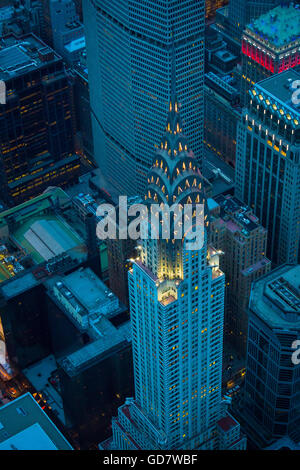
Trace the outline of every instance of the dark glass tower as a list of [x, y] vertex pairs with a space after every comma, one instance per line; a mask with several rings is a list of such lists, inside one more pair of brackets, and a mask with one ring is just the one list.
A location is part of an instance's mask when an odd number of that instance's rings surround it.
[[73, 129], [69, 80], [62, 59], [54, 51], [34, 35], [28, 35], [19, 40], [12, 36], [8, 36], [2, 41], [0, 49], [0, 79], [5, 82], [7, 91], [6, 104], [0, 104], [0, 196], [8, 203], [16, 204], [39, 194], [50, 185], [64, 186], [74, 180], [78, 176], [79, 164], [79, 158], [73, 155]]

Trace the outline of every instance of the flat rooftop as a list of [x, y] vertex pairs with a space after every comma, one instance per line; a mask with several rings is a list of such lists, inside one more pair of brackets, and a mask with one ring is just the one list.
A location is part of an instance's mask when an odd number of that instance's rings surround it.
[[228, 192], [233, 190], [234, 184], [234, 168], [228, 164], [218, 155], [212, 150], [204, 146], [204, 164], [203, 173], [204, 177], [208, 180], [211, 186], [212, 198], [220, 194]]
[[53, 50], [33, 34], [28, 34], [19, 39], [12, 35], [7, 36], [0, 41], [0, 79], [8, 79], [23, 75], [23, 74], [36, 69], [54, 61], [61, 60], [60, 56], [56, 54]]
[[131, 342], [131, 323], [128, 321], [117, 328], [105, 317], [101, 317], [97, 324], [97, 329], [99, 332], [99, 339], [98, 339], [63, 358], [59, 359], [59, 364], [70, 377], [75, 375], [85, 368], [90, 366], [95, 363], [99, 362], [117, 349], [121, 349]]
[[239, 426], [239, 423], [229, 414], [224, 417], [220, 419], [217, 423], [220, 428], [221, 428], [223, 432], [227, 432], [233, 429], [234, 428]]
[[[73, 258], [80, 260], [86, 258], [86, 247], [84, 241], [77, 233], [66, 221], [62, 210], [60, 214], [56, 209], [56, 205], [59, 201], [61, 208], [67, 203], [71, 201], [63, 190], [57, 188], [11, 209], [0, 213], [0, 238], [8, 233], [10, 241], [14, 245], [26, 255], [30, 255], [34, 263], [37, 264], [47, 261], [54, 257], [67, 252]], [[3, 269], [0, 273], [4, 277]]]
[[0, 22], [4, 21], [11, 18], [13, 16], [14, 12], [15, 11], [13, 6], [5, 6], [1, 8], [0, 9]]
[[78, 251], [79, 258], [85, 253], [78, 247], [83, 246], [84, 242], [80, 238], [66, 222], [59, 215], [48, 215], [43, 214], [28, 219], [9, 235], [13, 240], [30, 254], [37, 264], [48, 260], [62, 253], [70, 251]]
[[286, 71], [279, 74], [276, 74], [261, 81], [256, 84], [256, 87], [264, 90], [271, 95], [276, 99], [280, 101], [284, 104], [288, 105], [299, 111], [299, 107], [291, 101], [291, 97], [293, 90], [291, 90], [291, 86], [292, 82], [296, 80], [300, 80], [300, 73], [292, 69]]
[[72, 447], [54, 424], [34, 399], [30, 393], [27, 393], [0, 408], [0, 450], [72, 450]]
[[55, 358], [52, 354], [47, 357], [23, 370], [23, 373], [27, 378], [37, 392], [42, 394], [43, 398], [46, 399], [48, 406], [50, 406], [53, 412], [59, 419], [64, 425], [66, 424], [64, 412], [62, 399], [60, 395], [56, 389], [52, 384], [50, 380], [53, 374], [57, 373], [57, 366]]
[[232, 86], [227, 82], [225, 81], [223, 77], [219, 77], [219, 76], [212, 72], [209, 72], [204, 75], [204, 79], [205, 83], [209, 86], [214, 85], [216, 85], [212, 88], [218, 90], [218, 88], [223, 89], [227, 92], [229, 97], [230, 96], [237, 95], [237, 89]]
[[246, 234], [251, 232], [261, 226], [256, 216], [252, 214], [252, 212], [250, 208], [234, 196], [229, 195], [225, 196], [222, 194], [214, 198], [215, 202], [220, 206], [220, 215], [222, 218], [228, 216], [237, 223], [235, 231], [236, 230], [240, 231], [241, 229]]
[[4, 297], [8, 299], [14, 297], [27, 290], [31, 289], [37, 285], [39, 281], [36, 278], [30, 270], [25, 273], [10, 279], [10, 282], [3, 282], [0, 288], [0, 292]]
[[248, 25], [248, 28], [256, 34], [273, 44], [277, 47], [281, 47], [295, 41], [300, 40], [300, 11], [299, 6], [291, 4], [289, 5], [282, 5], [275, 8], [262, 15], [253, 22]]
[[70, 53], [83, 49], [84, 49], [86, 45], [85, 36], [80, 37], [82, 38], [75, 39], [64, 46], [66, 50]]
[[250, 304], [250, 309], [256, 313], [260, 318], [272, 328], [293, 329], [300, 329], [300, 265], [283, 265], [257, 280], [252, 285]]
[[272, 113], [278, 116], [279, 119], [284, 119], [295, 127], [299, 127], [300, 115], [300, 108], [298, 103], [292, 101], [293, 94], [297, 88], [293, 88], [293, 82], [300, 79], [300, 73], [294, 69], [290, 69], [281, 73], [273, 75], [257, 83], [250, 92], [251, 95], [256, 101], [261, 103], [265, 108], [269, 108]]
[[60, 280], [63, 284], [79, 303], [85, 308], [87, 312], [96, 312], [100, 310], [102, 304], [108, 301], [117, 300], [116, 296], [110, 290], [93, 272], [90, 268], [86, 268], [84, 269], [79, 269], [65, 276]]

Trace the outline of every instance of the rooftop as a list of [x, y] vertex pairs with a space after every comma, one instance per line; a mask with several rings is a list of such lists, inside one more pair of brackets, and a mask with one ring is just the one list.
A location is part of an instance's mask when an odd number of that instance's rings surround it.
[[26, 393], [8, 404], [4, 405], [0, 408], [0, 450], [72, 450], [71, 446], [65, 438], [34, 399], [30, 393]]
[[205, 86], [206, 85], [207, 85], [226, 99], [229, 100], [235, 99], [238, 95], [238, 90], [232, 86], [228, 83], [228, 79], [226, 76], [222, 77], [220, 77], [214, 73], [213, 72], [209, 72], [204, 75]]
[[227, 216], [231, 216], [231, 224], [228, 228], [234, 231], [242, 231], [246, 235], [256, 229], [260, 227], [259, 221], [252, 213], [251, 209], [234, 196], [229, 195], [225, 196], [222, 194], [214, 198], [216, 203], [220, 206], [220, 216], [223, 218]]
[[33, 34], [29, 34], [20, 39], [19, 39], [12, 35], [3, 38], [0, 42], [0, 78], [4, 80], [18, 76], [43, 66], [47, 63], [60, 60], [60, 57], [48, 46]]
[[264, 257], [263, 258], [254, 264], [246, 268], [242, 271], [242, 275], [247, 276], [252, 275], [258, 271], [263, 267], [271, 264], [271, 262], [268, 258]]
[[0, 290], [1, 294], [6, 298], [10, 298], [16, 296], [25, 290], [29, 290], [37, 285], [39, 281], [35, 277], [32, 272], [28, 271], [21, 275], [13, 278], [8, 282], [2, 282]]
[[112, 352], [121, 349], [131, 342], [131, 326], [129, 321], [128, 321], [117, 328], [112, 324], [110, 320], [105, 317], [101, 317], [97, 324], [97, 328], [99, 332], [99, 338], [65, 357], [59, 360], [60, 365], [68, 375], [72, 376], [75, 375], [83, 369], [95, 363], [99, 362]]
[[281, 47], [295, 41], [300, 39], [300, 10], [298, 6], [294, 6], [292, 3], [289, 5], [282, 5], [275, 8], [262, 15], [252, 23], [248, 24], [248, 29], [249, 29], [277, 47]]
[[95, 313], [100, 314], [109, 314], [115, 312], [119, 309], [119, 302], [117, 298], [107, 286], [95, 275], [91, 269], [87, 268], [83, 269], [81, 268], [61, 278], [55, 283], [54, 290], [58, 295], [58, 298], [64, 297], [64, 303], [72, 304], [78, 315], [87, 315]]
[[300, 265], [283, 265], [254, 282], [252, 286], [250, 302], [250, 309], [272, 328], [293, 329], [300, 329]]
[[65, 45], [65, 49], [70, 53], [77, 51], [81, 49], [85, 48], [86, 45], [85, 36], [82, 36], [82, 37], [75, 39], [67, 44]]
[[59, 188], [56, 188], [51, 191], [41, 195], [11, 209], [0, 213], [0, 237], [5, 236], [8, 230], [10, 241], [25, 254], [31, 256], [35, 264], [39, 264], [63, 253], [67, 252], [74, 258], [79, 260], [86, 257], [86, 248], [84, 242], [81, 238], [66, 221], [63, 215], [63, 211], [58, 210], [58, 202], [62, 209], [70, 200], [64, 191]]
[[239, 424], [232, 416], [228, 415], [226, 415], [226, 416], [220, 419], [217, 424], [224, 432], [230, 431], [232, 429], [238, 426], [239, 426]]
[[23, 373], [37, 392], [46, 400], [47, 404], [58, 418], [65, 426], [66, 422], [63, 407], [62, 397], [61, 396], [53, 385], [53, 380], [56, 381], [57, 368], [57, 364], [54, 356], [52, 354], [41, 360], [22, 370]]
[[34, 213], [43, 211], [52, 206], [58, 200], [60, 204], [64, 204], [69, 201], [70, 198], [68, 196], [61, 188], [51, 188], [51, 191], [46, 191], [42, 194], [21, 204], [0, 213], [0, 228], [5, 225], [7, 225], [8, 218], [13, 218], [15, 222], [22, 221], [27, 217]]
[[219, 157], [220, 156], [206, 147], [205, 146], [204, 151], [205, 156], [204, 161], [203, 175], [209, 182], [211, 185], [212, 198], [220, 194], [228, 192], [232, 190], [234, 185], [234, 168], [232, 167]]
[[9, 19], [13, 16], [14, 12], [15, 11], [13, 6], [7, 5], [9, 6], [5, 6], [0, 9], [0, 21], [3, 21]]
[[296, 70], [290, 69], [282, 73], [273, 75], [259, 82], [254, 87], [266, 92], [270, 97], [284, 105], [289, 107], [295, 111], [295, 110], [299, 112], [299, 105], [292, 102], [292, 95], [296, 88], [292, 88], [292, 83], [297, 80], [300, 80], [300, 74]]
[[122, 348], [131, 341], [131, 334], [129, 318], [126, 308], [121, 304], [118, 299], [102, 281], [88, 268], [80, 268], [75, 271], [67, 275], [54, 277], [48, 281], [49, 293], [60, 308], [76, 326], [79, 330], [84, 331], [88, 334], [90, 342], [77, 350], [60, 359], [60, 363], [66, 373], [72, 376], [82, 369], [100, 361], [109, 354], [116, 349]]
[[255, 104], [259, 103], [266, 109], [267, 109], [280, 120], [284, 120], [286, 123], [296, 129], [300, 127], [300, 107], [298, 102], [299, 92], [294, 100], [294, 94], [297, 89], [294, 84], [294, 82], [300, 80], [300, 73], [292, 69], [286, 70], [288, 71], [273, 75], [257, 83], [249, 93]]

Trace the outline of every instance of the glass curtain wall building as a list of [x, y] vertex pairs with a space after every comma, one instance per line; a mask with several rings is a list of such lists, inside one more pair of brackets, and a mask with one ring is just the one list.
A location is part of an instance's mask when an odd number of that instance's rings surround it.
[[182, 106], [182, 117], [186, 133], [197, 158], [201, 163], [203, 132], [203, 110], [204, 32], [205, 4], [204, 0], [160, 0], [84, 0], [83, 4], [88, 58], [91, 109], [93, 118], [93, 126], [95, 158], [108, 184], [116, 189], [118, 193], [135, 194], [143, 194], [148, 171], [151, 167], [154, 148], [163, 132], [165, 113], [170, 98], [168, 85], [171, 78], [171, 59], [173, 37], [176, 45], [176, 65], [178, 97]]

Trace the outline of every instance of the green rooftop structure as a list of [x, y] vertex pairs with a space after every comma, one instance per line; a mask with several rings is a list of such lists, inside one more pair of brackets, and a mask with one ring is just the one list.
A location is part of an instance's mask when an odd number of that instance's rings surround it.
[[52, 189], [37, 197], [8, 210], [0, 213], [0, 239], [3, 244], [0, 250], [0, 280], [4, 281], [22, 270], [22, 265], [21, 261], [25, 259], [34, 265], [46, 262], [56, 256], [67, 253], [74, 259], [80, 261], [86, 258], [86, 254], [87, 250], [84, 241], [80, 236], [67, 222], [64, 216], [64, 212], [71, 203], [70, 199], [62, 189], [58, 188], [52, 188]]

